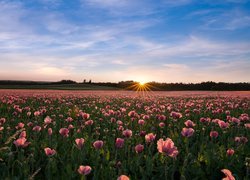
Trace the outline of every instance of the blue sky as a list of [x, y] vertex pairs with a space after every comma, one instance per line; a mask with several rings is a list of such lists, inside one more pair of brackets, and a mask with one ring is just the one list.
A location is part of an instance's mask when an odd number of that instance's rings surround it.
[[198, 0], [0, 0], [0, 79], [31, 80], [51, 81], [65, 79], [72, 79], [80, 82], [84, 79], [95, 81], [108, 81], [115, 82], [125, 80], [171, 82], [198, 82], [211, 80], [217, 82], [221, 81], [230, 82], [250, 82], [250, 0], [206, 0], [202, 1]]

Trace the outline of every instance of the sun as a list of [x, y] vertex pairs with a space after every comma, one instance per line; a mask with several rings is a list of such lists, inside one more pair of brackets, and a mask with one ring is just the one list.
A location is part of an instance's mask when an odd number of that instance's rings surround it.
[[132, 83], [131, 86], [128, 87], [128, 89], [131, 89], [138, 92], [144, 92], [151, 91], [151, 86], [149, 82], [143, 81], [136, 81]]
[[146, 83], [147, 82], [140, 81], [139, 84], [140, 86], [144, 86]]

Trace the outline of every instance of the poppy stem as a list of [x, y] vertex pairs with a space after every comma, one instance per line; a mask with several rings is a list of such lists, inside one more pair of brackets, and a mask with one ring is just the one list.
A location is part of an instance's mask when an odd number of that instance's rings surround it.
[[85, 180], [86, 179], [84, 174], [83, 176], [82, 174], [81, 179], [81, 180]]
[[50, 163], [51, 159], [49, 157], [48, 166], [48, 179], [50, 180], [51, 178], [51, 167]]
[[165, 179], [167, 179], [167, 161], [165, 159], [165, 168], [164, 169]]

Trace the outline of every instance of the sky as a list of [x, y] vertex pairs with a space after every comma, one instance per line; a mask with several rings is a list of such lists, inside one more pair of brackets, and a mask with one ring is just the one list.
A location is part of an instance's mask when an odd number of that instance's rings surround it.
[[120, 0], [0, 0], [0, 80], [19, 80], [56, 81], [64, 79], [69, 79], [81, 82], [85, 79], [94, 82], [116, 82], [130, 80], [146, 82], [150, 81], [165, 82], [186, 82], [184, 83], [209, 81], [222, 82], [250, 82], [250, 0], [244, 0]]

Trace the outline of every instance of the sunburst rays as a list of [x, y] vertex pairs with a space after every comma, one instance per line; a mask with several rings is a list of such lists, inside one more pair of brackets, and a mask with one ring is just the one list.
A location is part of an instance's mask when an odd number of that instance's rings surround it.
[[135, 91], [139, 94], [137, 95], [147, 96], [151, 94], [152, 92], [152, 85], [149, 84], [151, 83], [143, 82], [134, 82], [133, 84], [128, 87], [128, 89]]

